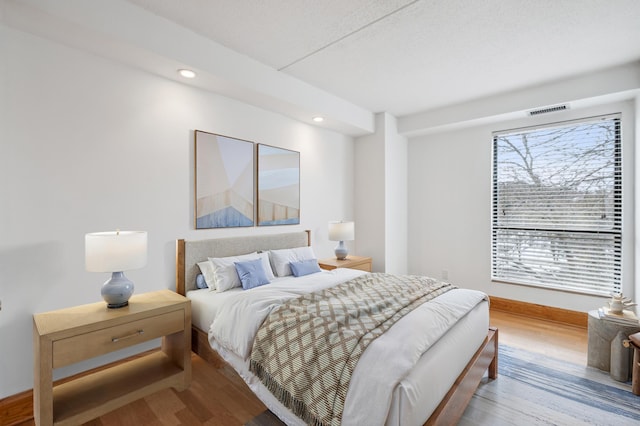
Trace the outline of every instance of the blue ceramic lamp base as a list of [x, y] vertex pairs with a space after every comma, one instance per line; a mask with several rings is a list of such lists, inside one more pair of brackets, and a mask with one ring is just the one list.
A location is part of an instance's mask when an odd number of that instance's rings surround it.
[[104, 283], [101, 289], [102, 296], [107, 303], [107, 308], [120, 308], [128, 305], [128, 301], [134, 291], [134, 284], [125, 276], [123, 272], [113, 272], [111, 278]]
[[339, 260], [345, 260], [348, 254], [348, 250], [344, 243], [344, 241], [340, 241], [338, 245], [335, 249], [335, 253], [336, 257]]

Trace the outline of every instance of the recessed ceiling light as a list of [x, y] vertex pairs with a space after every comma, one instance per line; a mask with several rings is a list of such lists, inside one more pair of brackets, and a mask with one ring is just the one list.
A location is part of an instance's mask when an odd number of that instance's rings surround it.
[[313, 117], [313, 121], [316, 122], [323, 122], [324, 120], [324, 118], [320, 116], [315, 116], [317, 117]]
[[179, 69], [178, 71], [181, 76], [187, 78], [194, 78], [196, 77], [196, 73], [194, 71], [187, 69]]

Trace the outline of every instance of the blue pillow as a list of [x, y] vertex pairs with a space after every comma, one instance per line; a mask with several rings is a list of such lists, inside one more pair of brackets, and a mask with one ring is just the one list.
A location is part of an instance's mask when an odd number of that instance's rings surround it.
[[322, 272], [318, 264], [317, 259], [308, 259], [303, 261], [295, 262], [291, 262], [290, 266], [292, 273], [295, 277], [298, 277], [318, 272]]
[[240, 262], [234, 262], [235, 267], [241, 282], [242, 286], [245, 290], [267, 284], [270, 282], [267, 277], [263, 266], [262, 259], [258, 258], [253, 260]]
[[196, 277], [196, 287], [199, 289], [204, 289], [208, 288], [208, 286], [204, 278], [203, 274], [198, 274]]

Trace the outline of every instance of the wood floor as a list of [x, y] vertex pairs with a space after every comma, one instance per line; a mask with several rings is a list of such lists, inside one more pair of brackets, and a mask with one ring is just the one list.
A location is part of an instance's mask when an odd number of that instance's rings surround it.
[[[239, 376], [228, 366], [215, 367], [193, 354], [193, 380], [189, 389], [179, 393], [169, 388], [114, 411], [86, 424], [91, 426], [190, 425], [222, 425], [226, 426], [243, 425], [264, 411], [265, 407], [251, 392]], [[499, 328], [501, 343], [569, 361], [574, 363], [586, 365], [587, 349], [587, 329], [528, 318], [500, 311], [491, 311], [491, 324]], [[34, 425], [33, 420], [21, 425]], [[260, 424], [269, 425], [268, 421]]]
[[587, 365], [587, 345], [588, 339], [587, 328], [534, 319], [495, 310], [491, 310], [491, 325], [499, 328], [499, 339], [501, 343], [533, 352], [540, 353], [550, 357], [564, 360], [576, 364]]

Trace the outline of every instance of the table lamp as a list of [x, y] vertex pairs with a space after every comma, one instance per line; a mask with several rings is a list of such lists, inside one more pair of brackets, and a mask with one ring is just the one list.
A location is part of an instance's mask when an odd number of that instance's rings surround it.
[[338, 260], [344, 260], [348, 254], [348, 250], [343, 241], [349, 241], [354, 239], [354, 222], [334, 221], [330, 222], [328, 227], [329, 231], [329, 241], [339, 241], [338, 245], [335, 249], [335, 255]]
[[128, 305], [128, 301], [134, 290], [134, 284], [124, 274], [125, 270], [137, 269], [146, 265], [147, 259], [147, 232], [141, 231], [118, 231], [89, 233], [85, 235], [85, 263], [87, 271], [96, 272], [112, 272], [111, 278], [104, 283], [101, 289], [102, 296], [107, 303], [107, 308], [120, 308]]

